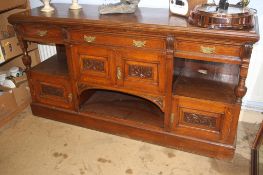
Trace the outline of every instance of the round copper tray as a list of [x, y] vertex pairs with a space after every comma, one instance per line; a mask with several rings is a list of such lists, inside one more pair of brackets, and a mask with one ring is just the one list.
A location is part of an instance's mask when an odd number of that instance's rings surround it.
[[244, 29], [253, 28], [254, 26], [254, 17], [255, 11], [252, 9], [245, 7], [244, 8], [234, 5], [229, 5], [229, 6], [228, 10], [217, 9], [217, 6], [214, 4], [202, 4], [204, 5], [199, 5], [195, 7], [195, 9], [191, 11], [189, 18], [189, 23], [194, 25], [196, 26], [215, 29]]

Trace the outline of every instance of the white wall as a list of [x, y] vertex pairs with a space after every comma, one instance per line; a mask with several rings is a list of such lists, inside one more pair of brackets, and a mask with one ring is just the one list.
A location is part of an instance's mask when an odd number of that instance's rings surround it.
[[[252, 54], [249, 72], [248, 76], [247, 81], [248, 92], [244, 98], [244, 107], [256, 110], [263, 111], [263, 50], [263, 5], [262, 0], [251, 0], [250, 4], [249, 6], [258, 10], [258, 15], [260, 31], [260, 35], [262, 39], [256, 44], [254, 46], [253, 52]], [[169, 0], [141, 0], [140, 4], [138, 4], [142, 7], [167, 8], [169, 7]], [[114, 2], [118, 2], [118, 0], [79, 0], [80, 5], [81, 4], [100, 4]], [[42, 5], [42, 3], [38, 0], [31, 0], [31, 7], [36, 7]], [[71, 0], [53, 0], [50, 2], [55, 3], [71, 3]], [[229, 2], [234, 4], [235, 3], [239, 1], [240, 0], [229, 0]], [[210, 3], [213, 0], [209, 0]], [[214, 0], [217, 2], [220, 0]]]
[[[141, 0], [140, 4], [138, 4], [142, 7], [146, 7], [163, 8], [168, 8], [169, 6], [169, 1], [167, 0]], [[79, 3], [82, 4], [97, 4], [110, 3], [119, 2], [119, 0], [79, 0]], [[39, 1], [41, 0], [30, 0], [31, 4], [31, 7], [36, 7], [41, 5], [43, 4]], [[51, 0], [51, 3], [70, 3], [73, 1], [69, 0]]]

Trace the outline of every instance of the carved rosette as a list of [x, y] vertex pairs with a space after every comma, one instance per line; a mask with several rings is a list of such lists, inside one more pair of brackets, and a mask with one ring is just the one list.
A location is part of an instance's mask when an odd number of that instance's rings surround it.
[[152, 79], [153, 77], [153, 71], [152, 67], [143, 66], [137, 65], [129, 65], [128, 71], [128, 75], [134, 77], [136, 77], [148, 79]]
[[93, 59], [83, 59], [83, 69], [86, 70], [90, 70], [100, 72], [104, 72], [105, 68], [105, 65], [103, 61], [101, 61]]
[[210, 117], [204, 115], [189, 113], [185, 112], [187, 113], [184, 113], [184, 119], [183, 117], [184, 122], [191, 124], [204, 126], [212, 129], [215, 128], [216, 128], [216, 118]]
[[166, 41], [166, 49], [167, 55], [171, 56], [172, 55], [173, 57], [174, 53], [174, 44], [175, 40], [174, 36], [170, 34], [170, 35], [167, 36]]
[[64, 90], [61, 88], [51, 86], [43, 84], [41, 84], [42, 94], [43, 95], [48, 95], [60, 97], [64, 97]]

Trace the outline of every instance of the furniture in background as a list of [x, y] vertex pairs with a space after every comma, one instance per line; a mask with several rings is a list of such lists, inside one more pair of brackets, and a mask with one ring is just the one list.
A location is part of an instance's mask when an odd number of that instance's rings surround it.
[[251, 151], [251, 175], [263, 175], [263, 122], [262, 122], [260, 127], [259, 131], [258, 131], [252, 146]]
[[[169, 15], [169, 9], [161, 9], [141, 8], [134, 14], [98, 15], [98, 6], [84, 4], [82, 10], [76, 11], [69, 11], [69, 4], [53, 4], [56, 12], [48, 14], [40, 12], [41, 7], [24, 12], [9, 16], [9, 21], [14, 25], [24, 53], [23, 61], [27, 68], [27, 74], [30, 84], [32, 99], [31, 107], [34, 115], [114, 134], [162, 145], [217, 158], [232, 158], [234, 154], [238, 121], [242, 99], [246, 92], [245, 83], [253, 44], [259, 40], [257, 22], [252, 30], [213, 30], [191, 26], [185, 18]], [[26, 50], [27, 46], [26, 41], [57, 44], [57, 55], [53, 56], [35, 67], [31, 67], [31, 60]]]

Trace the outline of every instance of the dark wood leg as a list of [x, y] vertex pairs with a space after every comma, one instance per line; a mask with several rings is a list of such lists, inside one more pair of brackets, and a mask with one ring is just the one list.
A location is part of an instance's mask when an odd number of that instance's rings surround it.
[[27, 41], [23, 40], [22, 35], [20, 33], [21, 30], [16, 26], [14, 24], [14, 29], [17, 35], [17, 36], [20, 46], [21, 49], [23, 54], [22, 59], [24, 66], [25, 64], [26, 70], [24, 71], [28, 72], [31, 68], [31, 65], [32, 61], [30, 55], [29, 57], [28, 50], [27, 52], [28, 46]]
[[16, 33], [19, 43], [21, 49], [23, 54], [22, 59], [22, 61], [26, 69], [25, 70], [27, 77], [32, 99], [32, 101], [33, 103], [36, 99], [36, 95], [33, 86], [33, 84], [31, 76], [31, 72], [30, 72], [32, 60], [31, 59], [31, 55], [30, 57], [27, 50], [28, 48], [27, 40], [26, 42], [22, 37], [22, 31], [20, 34], [21, 29], [20, 29], [15, 25], [14, 24], [14, 29], [16, 32]]
[[25, 46], [21, 47], [23, 52], [23, 56], [22, 59], [24, 66], [25, 64], [26, 70], [25, 71], [27, 72], [29, 72], [27, 71], [31, 69], [31, 65], [32, 61], [30, 56], [29, 55], [27, 51], [28, 46], [26, 41], [23, 41], [24, 44], [23, 45]]
[[240, 104], [242, 103], [242, 99], [245, 95], [247, 91], [247, 89], [245, 85], [245, 83], [247, 76], [249, 65], [252, 49], [253, 48], [252, 44], [246, 44], [243, 49], [242, 60], [240, 67], [239, 80], [237, 87], [235, 88], [235, 92], [236, 98], [237, 96], [236, 102]]

